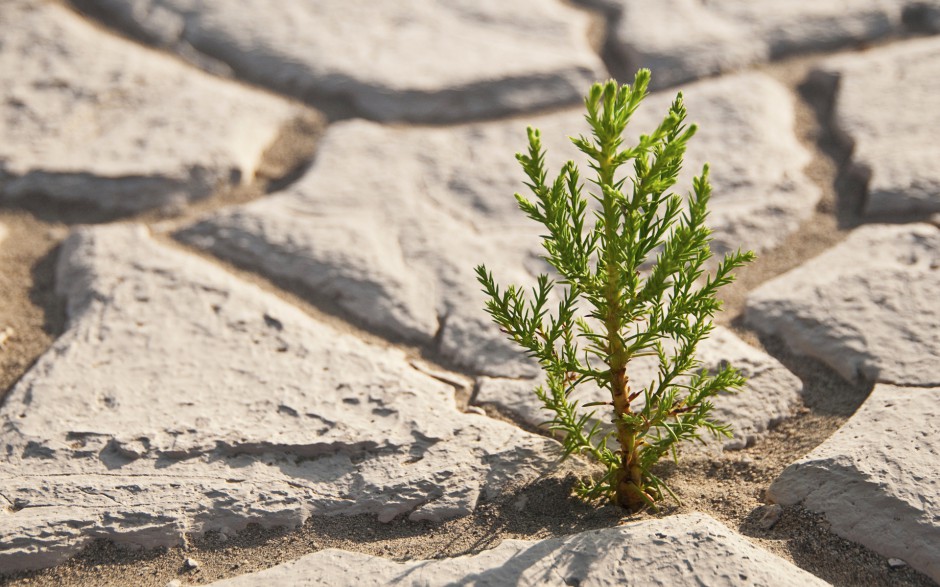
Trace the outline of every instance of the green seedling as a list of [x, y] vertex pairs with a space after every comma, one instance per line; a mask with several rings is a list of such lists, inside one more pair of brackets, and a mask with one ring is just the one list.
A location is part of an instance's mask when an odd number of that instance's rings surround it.
[[[693, 181], [692, 192], [685, 198], [670, 191], [677, 180], [687, 143], [697, 128], [685, 123], [686, 111], [679, 93], [661, 124], [651, 134], [641, 135], [636, 146], [624, 147], [623, 131], [647, 92], [651, 72], [640, 69], [632, 85], [594, 84], [585, 100], [592, 136], [570, 139], [588, 157], [595, 176], [586, 190], [576, 165], [569, 161], [549, 184], [539, 130], [528, 128], [529, 152], [517, 155], [535, 199], [515, 195], [521, 210], [544, 227], [544, 258], [554, 269], [555, 279], [541, 274], [530, 296], [518, 285], [501, 290], [485, 266], [475, 268], [488, 299], [485, 308], [502, 330], [542, 366], [546, 382], [534, 391], [553, 416], [545, 425], [563, 435], [564, 457], [574, 454], [590, 455], [606, 467], [606, 473], [581, 481], [575, 491], [585, 499], [607, 498], [633, 512], [656, 505], [666, 494], [675, 495], [652, 470], [664, 455], [677, 460], [680, 442], [699, 438], [702, 430], [717, 436], [732, 436], [729, 426], [709, 419], [714, 395], [739, 390], [745, 379], [730, 365], [709, 374], [695, 357], [696, 347], [713, 329], [712, 318], [722, 305], [715, 293], [733, 280], [732, 271], [755, 258], [751, 251], [726, 254], [711, 273], [705, 267], [711, 257], [710, 231], [705, 224], [710, 193], [707, 165]], [[658, 357], [658, 375], [647, 386], [631, 388], [627, 367], [633, 358]], [[578, 387], [591, 385], [609, 391], [609, 401], [580, 404], [572, 395]], [[603, 426], [595, 412], [601, 406], [608, 406], [612, 427]], [[598, 204], [590, 210], [585, 191]], [[631, 162], [632, 175], [620, 173]]]

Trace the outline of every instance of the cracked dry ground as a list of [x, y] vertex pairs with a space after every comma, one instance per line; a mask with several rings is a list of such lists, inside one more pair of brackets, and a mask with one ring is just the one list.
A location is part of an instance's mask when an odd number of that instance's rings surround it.
[[[940, 101], [940, 2], [933, 0], [765, 0], [401, 1], [320, 0], [286, 3], [171, 0], [3, 0], [0, 11], [0, 584], [7, 585], [648, 585], [930, 585], [940, 580], [940, 193]], [[503, 281], [530, 282], [539, 271], [538, 230], [514, 208], [522, 177], [512, 155], [524, 146], [526, 125], [541, 127], [552, 167], [578, 155], [564, 137], [583, 128], [579, 98], [591, 82], [612, 76], [627, 82], [640, 65], [653, 68], [655, 88], [628, 132], [648, 131], [680, 88], [700, 131], [690, 146], [682, 185], [707, 160], [712, 164], [715, 249], [753, 248], [761, 256], [726, 293], [721, 325], [701, 351], [706, 366], [731, 361], [750, 377], [744, 394], [720, 398], [716, 409], [738, 431], [735, 440], [686, 449], [680, 463], [659, 468], [683, 501], [652, 515], [584, 505], [569, 497], [573, 479], [594, 469], [587, 462], [558, 463], [559, 444], [538, 427], [543, 417], [530, 391], [537, 373], [487, 321], [471, 267], [485, 261]]]

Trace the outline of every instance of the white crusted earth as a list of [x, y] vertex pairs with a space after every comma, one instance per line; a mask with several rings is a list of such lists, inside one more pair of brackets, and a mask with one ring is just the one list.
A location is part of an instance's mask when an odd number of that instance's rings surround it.
[[904, 385], [940, 386], [940, 353], [940, 228], [926, 224], [870, 225], [858, 228], [842, 243], [797, 268], [766, 283], [748, 295], [746, 323], [761, 331], [782, 337], [792, 349], [824, 361], [848, 380], [860, 379]]
[[[17, 238], [54, 241], [75, 210], [100, 209], [90, 217], [109, 217], [165, 207], [182, 215], [156, 229], [273, 279], [275, 286], [257, 287], [161, 234], [122, 224], [76, 228], [58, 250], [57, 288], [67, 306], [68, 327], [5, 395], [0, 406], [0, 573], [57, 565], [98, 538], [147, 547], [173, 545], [213, 529], [230, 537], [250, 523], [295, 527], [310, 516], [364, 514], [376, 520], [438, 521], [473, 514], [481, 503], [504, 497], [524, 509], [518, 488], [556, 472], [559, 443], [503, 422], [458, 410], [454, 387], [475, 380], [475, 402], [499, 406], [531, 424], [545, 419], [530, 390], [538, 373], [489, 322], [472, 268], [485, 262], [500, 283], [528, 284], [544, 269], [538, 227], [519, 212], [511, 193], [525, 190], [513, 154], [525, 148], [525, 125], [541, 127], [552, 170], [570, 157], [584, 163], [565, 137], [586, 131], [579, 102], [591, 82], [610, 76], [599, 54], [625, 79], [640, 65], [652, 66], [655, 92], [627, 131], [628, 142], [655, 127], [682, 83], [691, 122], [699, 123], [678, 188], [684, 192], [705, 161], [711, 162], [713, 247], [720, 253], [742, 247], [772, 257], [755, 275], [793, 257], [781, 244], [857, 213], [846, 205], [865, 196], [863, 216], [874, 223], [926, 220], [935, 224], [874, 224], [855, 228], [844, 242], [750, 292], [745, 323], [875, 390], [841, 430], [782, 473], [767, 491], [777, 517], [784, 503], [823, 513], [834, 532], [884, 555], [881, 578], [919, 581], [905, 564], [940, 582], [940, 193], [938, 127], [940, 0], [294, 0], [0, 0], [0, 209], [0, 219]], [[517, 584], [522, 585], [817, 585], [817, 579], [704, 515], [691, 513], [543, 540], [509, 541], [471, 556], [402, 562], [330, 549], [219, 585]], [[731, 422], [739, 436], [721, 449], [745, 447], [799, 404], [802, 383], [774, 359], [718, 328], [700, 356], [710, 370], [730, 361], [750, 378], [743, 394], [718, 397], [716, 418]], [[196, 219], [190, 203], [253, 178], [260, 166], [298, 154], [284, 126], [316, 114], [294, 99], [321, 106], [331, 118], [309, 169], [282, 179], [276, 193]], [[819, 113], [853, 152], [803, 171], [813, 156], [797, 139], [828, 141], [828, 130], [797, 116], [797, 73], [812, 62], [813, 80], [832, 92], [832, 110]], [[14, 312], [46, 310], [46, 326], [56, 322], [53, 303], [41, 308], [48, 255], [30, 267], [34, 281], [12, 296]], [[162, 586], [233, 572], [207, 556], [185, 554], [179, 578], [153, 575]], [[856, 570], [829, 545], [821, 562], [795, 543], [796, 563], [836, 577]], [[37, 581], [107, 582], [85, 563], [101, 560], [93, 548], [89, 560], [38, 575]], [[315, 316], [265, 290], [287, 284], [334, 317]], [[23, 275], [23, 243], [0, 242], [1, 267]], [[421, 367], [402, 340], [464, 373]], [[841, 166], [836, 197], [820, 203], [830, 163]], [[650, 378], [650, 364], [630, 367], [634, 389]], [[799, 537], [805, 529], [782, 524], [765, 536]], [[765, 68], [765, 63], [798, 53], [808, 57]], [[38, 333], [38, 320], [15, 333], [19, 338]], [[143, 572], [144, 564], [122, 560], [130, 574]], [[342, 320], [392, 340], [387, 345]], [[3, 361], [22, 350], [6, 345]]]
[[0, 199], [22, 199], [43, 196], [54, 200], [90, 204], [104, 210], [123, 213], [181, 203], [210, 195], [218, 188], [251, 180], [266, 148], [275, 140], [282, 126], [301, 113], [299, 108], [286, 100], [209, 76], [166, 56], [103, 32], [65, 8], [51, 2], [4, 0], [0, 5], [0, 23], [4, 23], [0, 54]]
[[886, 557], [897, 557], [940, 583], [940, 477], [937, 473], [940, 460], [940, 387], [920, 388], [882, 384], [877, 386], [855, 415], [826, 442], [786, 469], [768, 490], [769, 499], [785, 505], [801, 504], [810, 509], [824, 513], [835, 532]]
[[[761, 351], [750, 346], [725, 328], [717, 327], [710, 337], [700, 345], [697, 355], [705, 369], [714, 371], [729, 363], [739, 370], [749, 380], [740, 393], [720, 395], [714, 399], [713, 420], [731, 424], [734, 434], [733, 438], [719, 440], [723, 449], [739, 449], [752, 444], [771, 426], [790, 416], [800, 404], [802, 385], [801, 381], [776, 360]], [[541, 381], [491, 378], [482, 377], [473, 401], [483, 404], [492, 404], [515, 414], [528, 424], [538, 426], [551, 418], [551, 413], [544, 409], [533, 390]], [[657, 379], [658, 362], [655, 357], [633, 359], [627, 368], [631, 390], [641, 390]], [[577, 398], [583, 403], [597, 401], [610, 401], [610, 393], [593, 386], [589, 392], [577, 394]], [[600, 419], [605, 422], [609, 417], [605, 407], [595, 408]], [[695, 450], [699, 444], [687, 444], [682, 450]], [[703, 437], [711, 446], [715, 442], [709, 437]], [[634, 406], [641, 405], [642, 396]]]
[[259, 587], [271, 585], [377, 587], [387, 585], [415, 586], [438, 585], [481, 585], [615, 587], [626, 585], [672, 586], [679, 585], [793, 587], [829, 585], [775, 555], [759, 548], [710, 517], [702, 514], [687, 514], [539, 541], [505, 540], [496, 548], [474, 555], [442, 560], [397, 563], [383, 558], [333, 549], [321, 551], [261, 572], [212, 583], [212, 587]]
[[862, 53], [845, 55], [823, 62], [819, 67], [819, 73], [829, 78], [835, 88], [834, 125], [852, 145], [852, 162], [855, 172], [867, 180], [868, 189], [863, 211], [876, 220], [884, 215], [921, 214], [925, 216], [940, 211], [940, 147], [935, 133], [940, 124], [940, 111], [937, 107], [937, 97], [940, 92], [940, 39], [929, 38], [900, 43]]
[[[337, 122], [327, 133], [312, 169], [286, 192], [213, 215], [182, 233], [182, 239], [267, 274], [305, 285], [313, 298], [335, 305], [369, 328], [428, 345], [434, 344], [442, 356], [476, 372], [501, 377], [531, 377], [537, 373], [532, 365], [523, 361], [482, 311], [483, 298], [473, 272], [474, 265], [484, 262], [502, 283], [531, 283], [534, 275], [547, 270], [540, 258], [539, 227], [520, 212], [511, 194], [524, 190], [523, 175], [512, 155], [526, 146], [524, 128], [528, 123], [541, 129], [550, 167], [556, 171], [566, 158], [582, 159], [566, 137], [585, 130], [582, 113], [578, 110], [527, 119], [439, 128], [391, 128], [364, 121]], [[744, 248], [762, 250], [774, 246], [811, 214], [821, 192], [801, 173], [809, 155], [794, 138], [792, 99], [782, 86], [764, 75], [749, 74], [698, 84], [687, 93], [691, 119], [701, 123], [701, 130], [690, 145], [680, 191], [691, 189], [691, 175], [710, 159], [714, 186], [711, 217], [717, 251]], [[674, 97], [672, 91], [650, 96], [628, 132], [635, 136], [655, 129]]]
[[578, 102], [587, 84], [607, 76], [600, 60], [589, 44], [589, 15], [558, 0], [489, 0], [455, 1], [401, 0], [375, 3], [368, 0], [319, 0], [315, 2], [270, 3], [265, 0], [241, 1], [235, 11], [227, 0], [85, 0], [82, 4], [101, 11], [152, 42], [188, 53], [193, 48], [230, 66], [239, 75], [268, 87], [303, 98], [324, 96], [350, 103], [364, 116], [380, 120], [451, 121]]
[[371, 345], [322, 322], [197, 258], [155, 242], [142, 227], [116, 226], [78, 229], [64, 244], [57, 283], [68, 304], [69, 328], [12, 390], [0, 410], [0, 551], [0, 567], [6, 571], [51, 565], [63, 561], [96, 536], [151, 547], [178, 543], [185, 532], [238, 531], [248, 523], [297, 525], [311, 514], [376, 514], [381, 522], [403, 515], [413, 520], [438, 520], [468, 515], [480, 499], [489, 498], [544, 473], [558, 459], [557, 443], [494, 420], [457, 411], [452, 388], [413, 369], [401, 352]]
[[940, 3], [914, 0], [791, 0], [714, 0], [706, 2], [699, 0], [585, 0], [613, 15], [612, 47], [632, 68], [647, 67], [662, 74], [653, 80], [657, 87], [665, 87], [703, 77], [726, 73], [791, 54], [850, 48], [904, 31], [908, 27], [939, 30], [937, 19]]

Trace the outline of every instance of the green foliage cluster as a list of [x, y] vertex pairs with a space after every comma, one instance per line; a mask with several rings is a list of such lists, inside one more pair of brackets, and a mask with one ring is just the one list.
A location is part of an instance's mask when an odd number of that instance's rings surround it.
[[[685, 124], [686, 112], [680, 93], [659, 126], [632, 146], [624, 147], [623, 132], [647, 92], [651, 72], [640, 69], [632, 85], [594, 84], [585, 100], [592, 136], [570, 139], [588, 157], [595, 176], [588, 191], [598, 204], [590, 210], [578, 167], [570, 160], [550, 182], [538, 129], [528, 128], [529, 152], [517, 155], [535, 199], [515, 195], [521, 210], [545, 227], [542, 243], [546, 261], [555, 269], [557, 282], [542, 274], [530, 297], [522, 287], [510, 286], [502, 291], [482, 264], [475, 270], [488, 298], [487, 311], [503, 331], [541, 364], [547, 383], [534, 391], [553, 416], [547, 425], [563, 434], [564, 454], [589, 454], [607, 468], [603, 477], [582, 481], [576, 491], [587, 500], [606, 497], [632, 511], [654, 506], [670, 491], [651, 469], [666, 454], [676, 459], [679, 442], [699, 438], [700, 430], [730, 437], [729, 427], [709, 419], [713, 397], [720, 392], [738, 390], [745, 380], [731, 365], [709, 374], [695, 358], [696, 347], [713, 330], [712, 317], [721, 307], [715, 292], [733, 280], [732, 271], [753, 259], [751, 251], [727, 254], [710, 274], [705, 267], [711, 257], [709, 229], [705, 226], [710, 190], [707, 165], [693, 181], [693, 192], [685, 198], [669, 191], [677, 180], [686, 146], [697, 127]], [[658, 356], [658, 376], [644, 388], [632, 389], [626, 371], [632, 358]], [[592, 384], [609, 391], [611, 400], [581, 405], [571, 394], [580, 386]], [[611, 409], [612, 430], [599, 424], [594, 409], [603, 404]], [[632, 161], [632, 176], [617, 173]]]

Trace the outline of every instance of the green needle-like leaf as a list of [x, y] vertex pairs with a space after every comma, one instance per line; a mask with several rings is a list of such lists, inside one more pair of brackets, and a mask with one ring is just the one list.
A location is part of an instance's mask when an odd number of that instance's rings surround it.
[[[680, 443], [700, 439], [699, 429], [718, 437], [731, 435], [729, 426], [709, 419], [714, 395], [740, 390], [745, 379], [729, 365], [711, 375], [702, 370], [694, 352], [713, 329], [711, 319], [720, 308], [716, 292], [733, 280], [733, 271], [754, 259], [753, 253], [738, 251], [724, 256], [713, 273], [705, 272], [712, 254], [706, 222], [711, 191], [708, 165], [692, 182], [692, 191], [686, 198], [670, 191], [678, 179], [687, 144], [698, 129], [686, 121], [686, 110], [680, 93], [661, 123], [632, 146], [624, 146], [624, 132], [648, 91], [650, 71], [638, 71], [632, 85], [618, 86], [613, 80], [593, 85], [585, 98], [586, 118], [592, 134], [570, 139], [585, 156], [594, 175], [585, 187], [578, 167], [569, 160], [550, 182], [539, 130], [528, 128], [528, 151], [517, 155], [532, 196], [514, 195], [522, 212], [546, 228], [541, 243], [555, 276], [540, 275], [528, 296], [522, 287], [511, 285], [502, 291], [484, 265], [475, 270], [487, 299], [486, 310], [505, 333], [541, 365], [547, 381], [534, 392], [552, 418], [542, 425], [561, 436], [563, 456], [587, 455], [604, 465], [605, 472], [597, 478], [584, 480], [574, 491], [583, 499], [607, 498], [633, 511], [655, 505], [665, 494], [678, 498], [650, 469], [665, 455], [677, 459]], [[656, 378], [633, 391], [627, 373], [628, 362], [637, 357], [656, 357], [660, 365]], [[591, 384], [609, 392], [609, 400], [580, 403], [571, 396], [578, 387]], [[603, 406], [612, 410], [610, 416], [599, 420], [594, 409]], [[589, 216], [589, 197], [597, 204]]]

